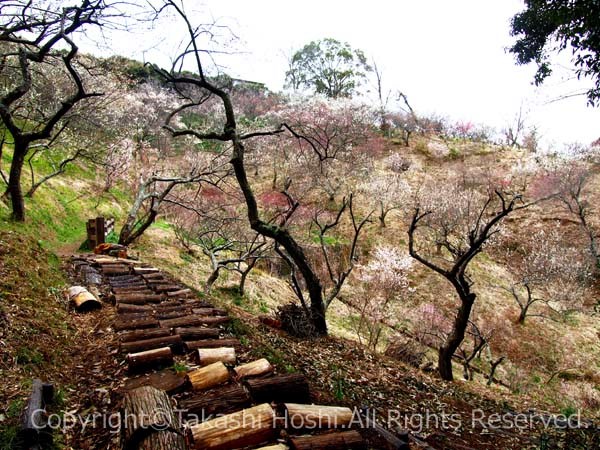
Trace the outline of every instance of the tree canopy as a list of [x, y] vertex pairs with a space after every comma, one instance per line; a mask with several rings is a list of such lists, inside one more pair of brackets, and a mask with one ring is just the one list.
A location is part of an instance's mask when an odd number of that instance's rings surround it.
[[538, 67], [535, 77], [536, 86], [541, 84], [552, 72], [549, 56], [552, 52], [561, 52], [569, 48], [572, 52], [572, 59], [578, 78], [591, 78], [594, 82], [594, 86], [587, 91], [588, 102], [594, 106], [600, 99], [600, 3], [596, 0], [526, 0], [526, 9], [513, 17], [511, 24], [511, 34], [518, 38], [510, 50], [516, 57], [518, 64], [536, 63]]
[[286, 85], [292, 89], [307, 88], [331, 98], [351, 97], [371, 69], [362, 50], [352, 49], [348, 43], [343, 43], [334, 39], [327, 38], [322, 40], [313, 41], [294, 53], [290, 61], [290, 66], [286, 74]]

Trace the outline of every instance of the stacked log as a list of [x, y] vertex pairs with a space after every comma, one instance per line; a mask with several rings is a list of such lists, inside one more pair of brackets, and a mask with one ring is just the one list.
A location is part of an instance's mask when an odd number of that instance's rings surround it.
[[137, 274], [141, 274], [146, 275], [160, 273], [159, 269], [152, 267], [135, 267], [133, 271]]
[[147, 329], [135, 330], [123, 332], [118, 335], [122, 343], [138, 341], [154, 338], [164, 337], [170, 335], [170, 331], [166, 329], [156, 328], [151, 328]]
[[228, 314], [227, 310], [219, 308], [210, 308], [206, 307], [204, 308], [196, 308], [192, 309], [192, 312], [197, 315], [210, 316], [227, 316]]
[[119, 313], [142, 312], [152, 312], [153, 310], [151, 306], [147, 305], [140, 305], [125, 303], [121, 303], [117, 305], [117, 312]]
[[366, 450], [368, 446], [358, 431], [346, 431], [344, 432], [327, 433], [321, 435], [311, 436], [293, 437], [290, 439], [291, 449], [296, 450], [311, 450], [315, 449], [324, 450]]
[[234, 370], [238, 379], [247, 378], [247, 377], [258, 376], [264, 375], [273, 371], [273, 367], [267, 359], [261, 357], [261, 359], [245, 364], [235, 367]]
[[236, 355], [234, 347], [218, 347], [216, 348], [204, 348], [198, 349], [198, 359], [201, 366], [206, 366], [219, 361], [225, 364], [230, 364], [232, 365], [236, 363]]
[[131, 293], [125, 293], [123, 294], [115, 294], [115, 299], [117, 303], [125, 303], [144, 304], [149, 302], [153, 303], [162, 301], [162, 296], [157, 294]]
[[133, 372], [134, 371], [145, 369], [150, 367], [165, 366], [173, 365], [173, 355], [170, 347], [164, 347], [135, 353], [128, 354], [126, 358], [129, 370]]
[[180, 336], [176, 335], [169, 335], [128, 342], [121, 342], [121, 351], [127, 353], [133, 353], [156, 349], [164, 347], [169, 347], [174, 352], [180, 351], [183, 347], [183, 342]]
[[206, 421], [190, 428], [196, 449], [223, 450], [257, 445], [275, 439], [276, 431], [274, 424], [274, 411], [270, 405], [262, 404], [257, 406]]
[[184, 289], [180, 289], [171, 291], [167, 293], [167, 296], [170, 297], [174, 298], [179, 297], [193, 297], [194, 295], [193, 291], [190, 289], [186, 288]]
[[160, 320], [160, 326], [167, 328], [186, 327], [205, 325], [216, 325], [226, 323], [230, 320], [229, 317], [196, 316], [189, 316], [185, 317], [172, 319]]
[[179, 335], [184, 340], [194, 340], [211, 339], [215, 339], [219, 337], [220, 332], [219, 328], [188, 327], [190, 328], [175, 328], [174, 333]]
[[244, 388], [238, 385], [234, 385], [218, 388], [212, 391], [196, 394], [179, 402], [179, 408], [185, 411], [189, 414], [194, 414], [201, 417], [205, 417], [215, 414], [223, 414], [236, 411], [251, 404], [250, 396]]
[[127, 391], [135, 389], [144, 386], [150, 386], [163, 391], [170, 395], [184, 391], [188, 384], [187, 376], [177, 373], [171, 369], [165, 369], [160, 371], [129, 378], [125, 383], [124, 390]]
[[291, 403], [284, 403], [286, 428], [297, 429], [307, 429], [311, 430], [315, 429], [332, 428], [347, 428], [352, 421], [353, 417], [353, 412], [350, 408], [333, 406], [314, 405]]
[[124, 449], [147, 450], [183, 450], [187, 449], [186, 441], [180, 429], [180, 423], [172, 408], [169, 398], [165, 392], [150, 386], [143, 386], [128, 392], [123, 398], [123, 421], [122, 430]]
[[188, 377], [193, 389], [196, 390], [205, 390], [226, 382], [229, 380], [230, 376], [228, 369], [223, 363], [219, 361], [204, 367], [195, 370], [188, 373]]
[[155, 318], [149, 317], [149, 318], [132, 321], [128, 321], [118, 320], [113, 323], [113, 327], [116, 331], [131, 330], [151, 328], [158, 327], [159, 323]]
[[207, 339], [195, 341], [189, 341], [185, 342], [185, 346], [188, 351], [191, 351], [203, 348], [203, 349], [223, 347], [223, 346], [230, 347], [239, 348], [241, 345], [240, 340], [233, 338], [229, 339]]
[[310, 402], [310, 393], [308, 383], [304, 376], [300, 374], [284, 374], [266, 378], [258, 378], [245, 380], [244, 384], [249, 391], [253, 401], [258, 403], [267, 402], [286, 403], [284, 402], [306, 403]]

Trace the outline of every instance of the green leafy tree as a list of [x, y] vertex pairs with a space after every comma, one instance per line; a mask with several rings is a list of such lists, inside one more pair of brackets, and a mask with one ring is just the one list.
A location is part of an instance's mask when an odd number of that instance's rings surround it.
[[330, 38], [317, 41], [313, 41], [294, 53], [289, 63], [289, 69], [286, 73], [286, 86], [295, 90], [302, 88], [307, 88], [331, 98], [351, 97], [355, 93], [356, 89], [366, 77], [366, 73], [372, 70], [363, 52], [359, 50], [352, 49], [348, 43], [343, 43]]
[[572, 59], [578, 78], [591, 78], [594, 82], [594, 86], [587, 91], [588, 102], [592, 105], [596, 104], [600, 98], [600, 3], [596, 0], [525, 0], [526, 9], [513, 17], [511, 25], [511, 34], [518, 38], [510, 50], [516, 57], [518, 64], [527, 64], [533, 62], [537, 65], [538, 69], [535, 76], [535, 85], [541, 84], [552, 72], [549, 56], [552, 52], [561, 52], [569, 48], [572, 52]]

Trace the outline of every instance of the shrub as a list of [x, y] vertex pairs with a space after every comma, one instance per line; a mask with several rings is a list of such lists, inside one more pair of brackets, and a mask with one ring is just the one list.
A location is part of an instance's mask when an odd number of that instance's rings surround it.
[[280, 307], [279, 307], [276, 315], [281, 324], [282, 329], [291, 335], [303, 338], [314, 336], [317, 334], [312, 321], [303, 307], [295, 303], [291, 303]]
[[385, 355], [392, 358], [403, 362], [418, 369], [423, 361], [426, 351], [426, 347], [412, 339], [405, 337], [396, 337], [389, 345], [385, 351]]

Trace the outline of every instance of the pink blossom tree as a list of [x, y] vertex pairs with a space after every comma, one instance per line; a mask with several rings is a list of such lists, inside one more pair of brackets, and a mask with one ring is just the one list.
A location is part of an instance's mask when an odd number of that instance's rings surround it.
[[359, 265], [356, 269], [355, 277], [358, 283], [359, 291], [348, 300], [349, 305], [358, 311], [359, 318], [355, 328], [360, 341], [371, 349], [376, 350], [386, 324], [393, 316], [392, 305], [394, 300], [409, 290], [409, 275], [413, 262], [411, 258], [396, 248], [387, 246], [378, 246], [371, 252], [369, 262], [365, 265]]
[[444, 277], [454, 288], [458, 296], [460, 303], [450, 331], [438, 350], [438, 369], [441, 377], [446, 380], [453, 380], [452, 358], [464, 340], [473, 307], [477, 297], [472, 288], [474, 283], [468, 273], [469, 266], [498, 232], [503, 219], [515, 211], [523, 209], [530, 205], [523, 202], [521, 195], [515, 192], [506, 191], [487, 185], [477, 187], [464, 178], [460, 181], [443, 187], [433, 186], [421, 191], [408, 229], [410, 255], [426, 267]]

